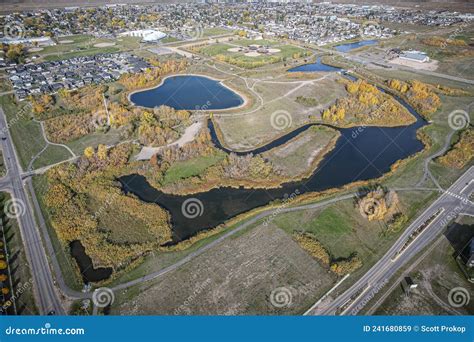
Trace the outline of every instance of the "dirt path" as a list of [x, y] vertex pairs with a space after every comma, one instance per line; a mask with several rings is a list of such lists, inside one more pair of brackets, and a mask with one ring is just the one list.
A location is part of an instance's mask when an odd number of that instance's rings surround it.
[[148, 160], [162, 148], [176, 145], [180, 147], [194, 140], [200, 129], [201, 129], [202, 123], [201, 121], [194, 123], [188, 127], [186, 129], [183, 135], [177, 140], [167, 145], [158, 147], [152, 147], [146, 146], [142, 148], [142, 149], [136, 157], [136, 160]]

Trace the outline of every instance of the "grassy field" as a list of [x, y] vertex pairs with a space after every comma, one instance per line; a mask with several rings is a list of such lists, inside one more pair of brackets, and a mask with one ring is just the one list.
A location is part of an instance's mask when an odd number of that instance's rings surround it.
[[95, 132], [91, 134], [87, 135], [75, 140], [68, 142], [67, 145], [69, 147], [77, 154], [82, 154], [85, 148], [89, 146], [93, 146], [95, 147], [100, 144], [111, 145], [116, 144], [124, 140], [121, 135], [119, 130], [115, 129], [110, 129], [107, 133]]
[[[263, 105], [260, 99], [250, 110], [239, 111], [239, 115], [215, 115], [216, 120], [224, 135], [224, 142], [233, 149], [242, 150], [247, 150], [264, 144], [308, 121], [310, 114], [319, 117], [321, 112], [330, 105], [338, 98], [347, 95], [344, 86], [334, 81], [335, 75], [331, 75], [323, 80], [315, 80], [311, 83], [297, 83], [281, 81], [260, 81], [253, 85], [253, 90], [263, 101]], [[276, 129], [272, 123], [272, 114], [277, 115], [287, 111], [288, 123], [283, 130]], [[316, 107], [307, 107], [296, 100], [298, 96], [302, 96], [315, 98], [318, 104]], [[242, 116], [242, 112], [248, 113]]]
[[[286, 213], [278, 216], [274, 221], [276, 225], [290, 234], [296, 231], [305, 231], [311, 233], [327, 248], [334, 259], [341, 258], [346, 258], [353, 253], [357, 253], [364, 263], [364, 267], [356, 274], [362, 274], [363, 270], [367, 270], [388, 248], [401, 232], [390, 232], [385, 221], [368, 221], [362, 216], [352, 200], [346, 200], [327, 207], [323, 209], [311, 210], [300, 212]], [[409, 217], [413, 217], [418, 209], [432, 198], [432, 192], [399, 192], [400, 203], [400, 211]]]
[[[279, 228], [259, 226], [233, 239], [227, 240], [215, 248], [199, 256], [176, 271], [172, 271], [165, 276], [153, 281], [116, 293], [116, 300], [111, 314], [230, 314], [234, 315], [245, 314], [300, 314], [314, 301], [332, 286], [336, 278], [320, 266]], [[287, 307], [278, 308], [272, 305], [270, 299], [272, 292], [283, 287], [289, 291], [291, 299]]]
[[318, 126], [313, 126], [305, 132], [299, 135], [284, 145], [263, 153], [262, 156], [270, 161], [278, 169], [288, 176], [295, 176], [304, 174], [310, 170], [316, 161], [319, 159], [320, 155], [331, 140], [337, 136], [337, 131], [331, 129], [326, 127]]
[[26, 103], [21, 103], [20, 105], [16, 105], [12, 96], [0, 96], [0, 104], [4, 111], [10, 126], [10, 130], [14, 144], [16, 148], [21, 165], [25, 169], [32, 158], [41, 151], [45, 144], [39, 124], [33, 121], [27, 109], [23, 109]]
[[166, 172], [163, 182], [163, 186], [177, 182], [180, 180], [184, 179], [201, 174], [204, 170], [220, 161], [225, 158], [225, 153], [222, 152], [215, 155], [212, 155], [194, 158], [187, 161], [177, 162], [172, 165]]
[[[382, 315], [454, 315], [458, 314], [467, 315], [474, 315], [474, 303], [472, 300], [462, 307], [456, 308], [449, 304], [448, 298], [450, 290], [457, 287], [462, 287], [469, 291], [471, 298], [474, 296], [474, 291], [471, 283], [468, 282], [455, 260], [453, 256], [455, 250], [451, 241], [443, 236], [439, 242], [432, 248], [427, 247], [428, 253], [417, 266], [412, 269], [407, 273], [418, 285], [417, 289], [413, 289], [409, 297], [405, 294], [401, 286], [397, 286], [380, 306], [375, 313]], [[456, 229], [456, 226], [463, 226], [464, 231], [470, 231], [471, 236], [474, 223], [474, 218], [463, 218], [456, 224], [449, 229]], [[448, 230], [447, 236], [450, 235]]]
[[[24, 102], [18, 105], [14, 103], [13, 97], [9, 95], [0, 96], [0, 105], [5, 112], [14, 144], [17, 151], [21, 166], [25, 171], [31, 159], [35, 156], [42, 150], [46, 143], [43, 137], [40, 125], [36, 122], [32, 120], [31, 116], [28, 110], [22, 108], [27, 104]], [[39, 159], [34, 164], [35, 167], [40, 167], [61, 161], [70, 157], [70, 155], [64, 147], [51, 145]]]
[[[57, 45], [45, 47], [42, 51], [34, 52], [32, 54], [39, 55], [43, 60], [47, 61], [64, 59], [76, 57], [93, 55], [101, 53], [111, 53], [136, 49], [140, 47], [139, 38], [133, 37], [122, 37], [115, 39], [108, 39], [98, 38], [88, 35], [73, 35], [59, 38]], [[102, 44], [104, 43], [115, 44], [112, 46], [96, 46], [96, 44]], [[62, 40], [65, 43], [61, 43]]]
[[[279, 62], [283, 60], [292, 59], [295, 54], [299, 54], [303, 55], [306, 51], [299, 47], [288, 44], [282, 44], [277, 41], [261, 40], [254, 40], [240, 39], [242, 40], [237, 40], [227, 43], [219, 43], [208, 45], [200, 49], [199, 51], [204, 54], [212, 57], [221, 56], [232, 59], [227, 62], [239, 66], [251, 68], [254, 63], [258, 64], [260, 66]], [[269, 46], [280, 50], [279, 52], [268, 54], [264, 54], [257, 56], [247, 56], [242, 52], [233, 52], [227, 50], [239, 46], [248, 46], [253, 44]]]
[[213, 27], [215, 28], [207, 28], [203, 30], [203, 36], [206, 37], [215, 36], [220, 35], [227, 34], [231, 33], [231, 31], [227, 29], [218, 27]]
[[69, 159], [72, 155], [64, 148], [60, 146], [49, 145], [35, 160], [32, 165], [32, 169], [37, 169], [60, 161]]

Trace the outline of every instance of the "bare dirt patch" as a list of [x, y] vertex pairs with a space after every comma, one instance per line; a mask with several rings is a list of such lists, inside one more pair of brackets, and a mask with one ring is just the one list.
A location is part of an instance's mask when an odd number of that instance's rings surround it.
[[390, 63], [393, 64], [405, 66], [415, 69], [425, 70], [429, 71], [433, 71], [437, 69], [438, 67], [438, 61], [434, 60], [432, 60], [429, 62], [422, 63], [413, 61], [405, 60], [400, 58], [396, 58], [392, 60], [391, 59]]
[[[129, 290], [133, 294], [140, 293], [130, 300], [126, 291], [119, 294], [117, 303], [122, 302], [112, 311], [122, 314], [204, 314], [227, 315], [252, 314], [301, 314], [334, 284], [335, 278], [329, 271], [324, 269], [305, 252], [283, 231], [273, 226], [262, 225], [237, 237], [227, 240], [220, 245], [189, 262], [179, 269], [171, 272], [153, 283], [146, 283], [139, 287]], [[287, 305], [280, 308], [273, 306], [270, 301], [272, 290], [286, 288], [290, 298]]]
[[[453, 257], [453, 249], [448, 240], [443, 238], [444, 240], [425, 257], [418, 267], [409, 274], [419, 286], [408, 296], [403, 292], [401, 286], [397, 287], [389, 296], [377, 311], [376, 314], [393, 315], [472, 315], [474, 312], [474, 291], [472, 285], [467, 280], [456, 263]], [[449, 295], [450, 291], [457, 288], [462, 288], [469, 292], [471, 300], [465, 305], [458, 307], [453, 306], [449, 301]]]
[[114, 46], [117, 44], [113, 42], [103, 42], [101, 43], [94, 44], [94, 47], [102, 48], [105, 47], [109, 47]]
[[43, 50], [44, 50], [44, 48], [38, 47], [31, 47], [33, 48], [29, 48], [28, 51], [31, 52], [39, 52]]

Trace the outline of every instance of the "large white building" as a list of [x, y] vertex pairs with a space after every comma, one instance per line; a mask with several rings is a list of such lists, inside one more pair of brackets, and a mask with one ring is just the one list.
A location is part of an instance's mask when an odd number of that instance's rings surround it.
[[405, 60], [413, 61], [422, 63], [429, 62], [430, 60], [426, 53], [419, 51], [409, 50], [411, 51], [404, 51], [400, 54], [399, 58]]
[[158, 41], [163, 38], [166, 37], [166, 34], [160, 31], [152, 29], [146, 29], [142, 30], [129, 31], [119, 34], [122, 36], [124, 36], [141, 37], [143, 42], [154, 42]]

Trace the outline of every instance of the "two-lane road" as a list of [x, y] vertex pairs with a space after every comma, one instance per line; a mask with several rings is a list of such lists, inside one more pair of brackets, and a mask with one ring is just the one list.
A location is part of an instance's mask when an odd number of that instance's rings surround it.
[[3, 139], [0, 140], [7, 172], [6, 177], [0, 180], [0, 190], [9, 192], [13, 200], [18, 203], [17, 219], [19, 224], [21, 235], [32, 274], [34, 290], [36, 295], [38, 308], [41, 314], [64, 314], [64, 310], [55, 288], [53, 277], [43, 245], [40, 233], [35, 222], [32, 208], [21, 177], [21, 170], [16, 153], [14, 149], [7, 123], [3, 110], [0, 107], [0, 129], [4, 134]]
[[[446, 191], [417, 218], [413, 222], [382, 258], [365, 274], [347, 290], [331, 302], [327, 302], [313, 308], [308, 314], [313, 315], [326, 315], [343, 314], [352, 315], [356, 314], [386, 285], [394, 274], [411, 259], [438, 236], [442, 233], [450, 221], [460, 214], [474, 215], [474, 204], [468, 199], [474, 188], [474, 166], [469, 169]], [[430, 224], [410, 242], [406, 248], [402, 249], [414, 231], [427, 222], [431, 218]]]

